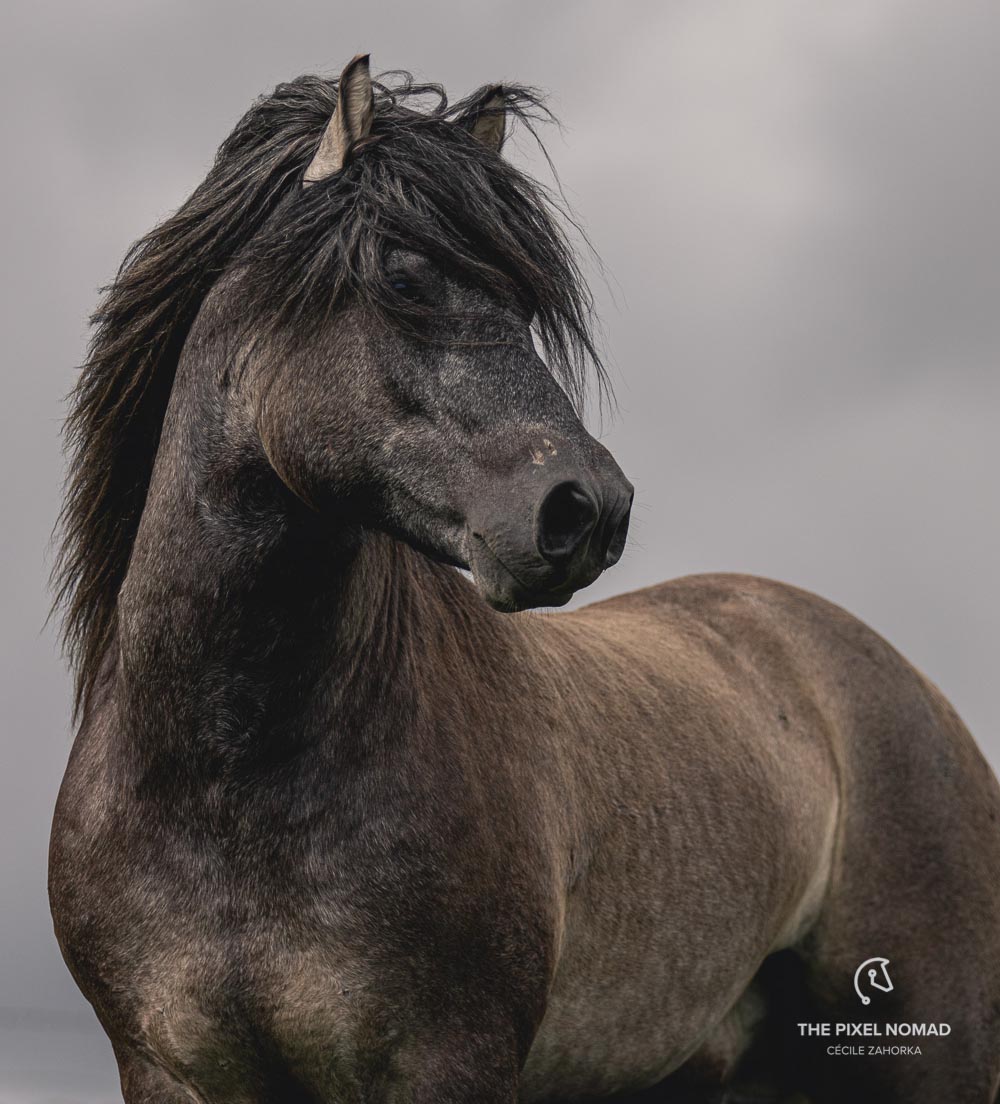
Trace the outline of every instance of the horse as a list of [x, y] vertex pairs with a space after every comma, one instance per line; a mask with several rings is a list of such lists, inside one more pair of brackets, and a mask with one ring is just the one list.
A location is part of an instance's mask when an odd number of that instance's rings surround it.
[[[256, 102], [222, 145], [206, 178], [179, 210], [134, 246], [102, 300], [67, 424], [70, 458], [56, 584], [76, 680], [77, 733], [53, 818], [49, 881], [54, 928], [66, 963], [111, 1039], [126, 1104], [264, 1104], [802, 1100], [982, 1104], [996, 1100], [1000, 1063], [1000, 791], [973, 739], [938, 689], [871, 630], [837, 607], [793, 587], [744, 575], [691, 576], [562, 613], [531, 612], [563, 605], [621, 557], [634, 488], [580, 419], [586, 381], [602, 377], [589, 294], [558, 190], [537, 183], [502, 154], [511, 127], [538, 129], [546, 110], [541, 96], [521, 85], [487, 85], [457, 103], [402, 73], [375, 80], [361, 55], [335, 81], [302, 76]], [[923, 1055], [837, 1059], [819, 1031], [860, 1017], [872, 1031], [898, 1021], [949, 1023], [948, 1037], [921, 1040]], [[857, 965], [877, 955], [891, 960], [893, 987], [862, 1008], [853, 987]]]

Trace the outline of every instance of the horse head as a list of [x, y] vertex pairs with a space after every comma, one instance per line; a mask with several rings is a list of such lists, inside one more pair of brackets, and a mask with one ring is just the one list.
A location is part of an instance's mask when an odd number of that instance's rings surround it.
[[223, 316], [249, 313], [265, 287], [272, 302], [294, 289], [295, 320], [255, 341], [235, 426], [257, 437], [271, 467], [300, 500], [350, 526], [387, 532], [441, 561], [468, 568], [486, 601], [499, 611], [561, 605], [620, 558], [625, 543], [633, 489], [608, 451], [584, 429], [572, 398], [581, 363], [594, 349], [588, 333], [589, 300], [569, 247], [540, 187], [500, 156], [509, 116], [525, 115], [534, 102], [529, 91], [488, 86], [456, 108], [421, 112], [400, 105], [398, 94], [371, 80], [366, 57], [358, 57], [342, 73], [335, 110], [294, 194], [283, 204], [231, 275], [214, 290], [212, 309]]

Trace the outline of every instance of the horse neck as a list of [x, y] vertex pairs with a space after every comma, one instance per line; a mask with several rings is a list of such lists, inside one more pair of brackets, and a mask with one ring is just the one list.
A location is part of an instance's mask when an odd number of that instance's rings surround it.
[[146, 507], [119, 602], [119, 667], [115, 686], [123, 739], [130, 742], [144, 776], [153, 766], [191, 770], [196, 774], [241, 773], [279, 761], [321, 741], [369, 738], [388, 711], [411, 713], [435, 661], [451, 664], [460, 656], [465, 671], [482, 657], [484, 640], [498, 648], [501, 634], [488, 631], [485, 621], [496, 621], [464, 578], [388, 537], [326, 522], [290, 501], [269, 470], [228, 471], [211, 462], [198, 469], [190, 462], [190, 430], [182, 410], [167, 422]]

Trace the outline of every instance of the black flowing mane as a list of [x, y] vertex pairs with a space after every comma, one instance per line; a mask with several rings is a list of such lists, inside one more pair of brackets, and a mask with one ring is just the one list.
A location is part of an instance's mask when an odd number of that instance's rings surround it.
[[[542, 353], [575, 402], [581, 400], [589, 367], [605, 380], [591, 331], [592, 300], [559, 220], [566, 213], [553, 195], [455, 124], [485, 99], [486, 88], [451, 106], [439, 85], [416, 84], [407, 73], [392, 73], [377, 83], [374, 130], [339, 174], [303, 190], [302, 177], [337, 103], [337, 82], [307, 75], [280, 86], [253, 106], [222, 145], [206, 178], [177, 212], [132, 246], [93, 318], [95, 334], [74, 392], [65, 432], [70, 461], [54, 581], [57, 605], [65, 607], [64, 642], [76, 672], [76, 709], [85, 708], [116, 630], [116, 605], [149, 487], [160, 431], [181, 349], [200, 305], [219, 276], [234, 264], [255, 266], [255, 295], [246, 305], [248, 327], [301, 327], [327, 314], [350, 292], [405, 326], [419, 310], [392, 292], [383, 275], [383, 254], [393, 244], [415, 249], [498, 294], [515, 295], [531, 310]], [[528, 126], [550, 116], [537, 93], [525, 87], [503, 86], [507, 118]]]

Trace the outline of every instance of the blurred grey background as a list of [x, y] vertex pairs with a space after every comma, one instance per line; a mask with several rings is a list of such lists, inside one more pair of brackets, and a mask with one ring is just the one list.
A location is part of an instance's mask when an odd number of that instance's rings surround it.
[[[1000, 217], [1000, 6], [990, 2], [723, 0], [367, 3], [126, 0], [39, 4], [16, 0], [5, 8], [3, 209], [4, 213], [3, 513], [3, 769], [0, 773], [0, 1103], [110, 1101], [118, 1096], [111, 1052], [59, 959], [44, 897], [49, 816], [70, 744], [68, 682], [46, 614], [47, 543], [60, 498], [62, 401], [82, 357], [88, 313], [130, 242], [180, 203], [206, 172], [218, 144], [257, 94], [304, 71], [336, 73], [357, 50], [371, 50], [375, 68], [406, 67], [461, 94], [486, 81], [514, 79], [548, 88], [566, 130], [549, 134], [550, 152], [610, 275], [596, 284], [620, 407], [603, 435], [639, 490], [632, 541], [623, 563], [590, 593], [596, 596], [688, 572], [729, 568], [775, 576], [818, 591], [856, 612], [890, 639], [949, 694], [995, 764], [1000, 764], [997, 694], [1000, 642], [998, 475], [1000, 468]], [[512, 154], [540, 173], [538, 156], [524, 144]]]

